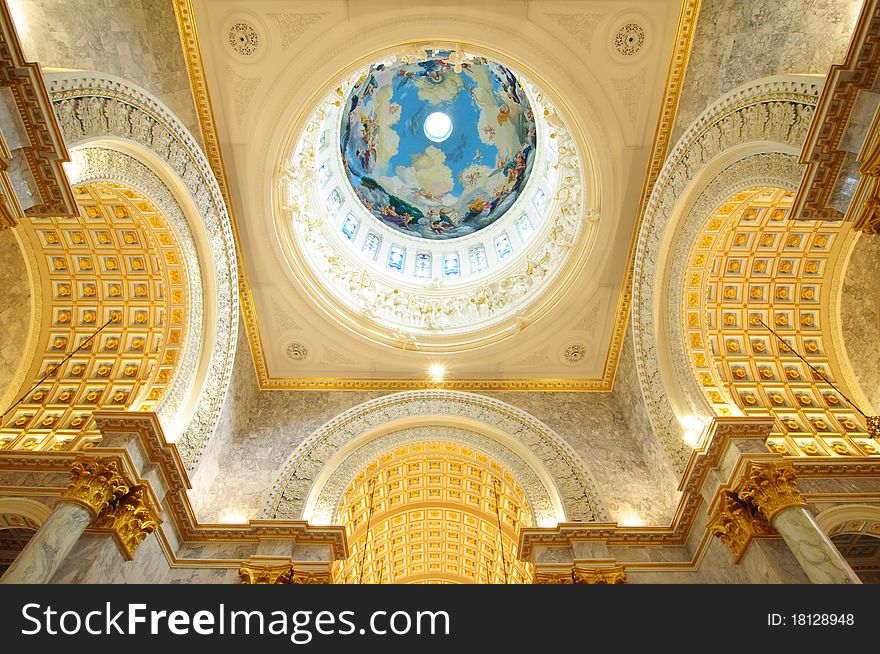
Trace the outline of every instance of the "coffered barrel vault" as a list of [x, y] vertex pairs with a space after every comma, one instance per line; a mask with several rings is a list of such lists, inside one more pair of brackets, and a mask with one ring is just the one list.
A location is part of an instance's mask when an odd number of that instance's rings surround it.
[[95, 444], [99, 436], [91, 420], [91, 412], [105, 407], [155, 409], [174, 376], [187, 338], [188, 281], [186, 263], [176, 236], [165, 217], [139, 193], [122, 185], [108, 183], [94, 183], [74, 188], [80, 215], [76, 218], [33, 218], [24, 227], [36, 257], [35, 266], [40, 272], [44, 302], [42, 323], [46, 325], [42, 354], [33, 365], [24, 388], [30, 388], [16, 408], [4, 418], [0, 443], [8, 449], [75, 449]]

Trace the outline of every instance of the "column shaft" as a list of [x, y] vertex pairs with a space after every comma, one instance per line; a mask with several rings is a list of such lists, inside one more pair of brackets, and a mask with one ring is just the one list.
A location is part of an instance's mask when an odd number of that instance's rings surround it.
[[779, 511], [773, 519], [773, 526], [783, 538], [809, 578], [813, 583], [832, 584], [857, 584], [862, 583], [838, 550], [817, 524], [808, 509], [802, 506], [793, 506]]
[[27, 544], [0, 580], [1, 584], [39, 584], [48, 583], [77, 542], [92, 520], [93, 514], [82, 505], [61, 501], [55, 508], [46, 521]]

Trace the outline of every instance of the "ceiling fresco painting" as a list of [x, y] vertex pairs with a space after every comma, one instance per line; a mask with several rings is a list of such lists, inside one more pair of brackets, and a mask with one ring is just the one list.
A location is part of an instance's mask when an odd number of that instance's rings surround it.
[[448, 52], [430, 53], [420, 61], [374, 65], [355, 86], [347, 99], [347, 111], [343, 112], [340, 136], [341, 155], [348, 178], [362, 204], [383, 223], [410, 236], [439, 240], [467, 236], [493, 223], [513, 205], [526, 183], [533, 165], [536, 146], [536, 126], [529, 102], [517, 77], [506, 67], [478, 56], [453, 65]]

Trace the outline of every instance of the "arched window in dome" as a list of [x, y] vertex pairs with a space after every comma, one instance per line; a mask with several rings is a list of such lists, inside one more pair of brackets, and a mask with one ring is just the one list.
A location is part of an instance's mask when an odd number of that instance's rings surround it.
[[499, 260], [503, 260], [509, 256], [512, 251], [509, 239], [506, 233], [502, 233], [495, 238], [495, 248]]
[[416, 277], [423, 278], [430, 278], [432, 270], [432, 258], [430, 253], [422, 252], [417, 252], [415, 260], [415, 268], [414, 272]]
[[369, 232], [364, 242], [363, 251], [368, 257], [374, 260], [376, 259], [381, 243], [381, 238], [372, 232]]
[[331, 176], [331, 172], [329, 166], [330, 165], [326, 162], [320, 166], [318, 170], [318, 175], [320, 183], [322, 186], [327, 183]]
[[444, 256], [443, 263], [443, 271], [444, 277], [460, 277], [460, 268], [459, 257], [457, 253], [449, 253]]
[[405, 250], [398, 246], [392, 246], [389, 251], [387, 263], [388, 267], [389, 268], [398, 272], [402, 272], [403, 270], [405, 259]]
[[333, 213], [337, 213], [342, 203], [342, 200], [338, 190], [334, 189], [328, 198], [328, 205]]
[[359, 225], [359, 221], [350, 213], [346, 215], [346, 216], [342, 224], [342, 232], [349, 240], [353, 239]]
[[524, 214], [519, 218], [518, 218], [515, 224], [519, 236], [522, 241], [527, 240], [529, 236], [534, 233], [535, 229], [533, 224], [528, 214]]
[[484, 271], [488, 266], [485, 248], [481, 245], [471, 249], [469, 253], [470, 264], [472, 273], [478, 273]]
[[547, 207], [547, 196], [542, 189], [538, 188], [533, 198], [533, 202], [541, 215], [545, 214]]

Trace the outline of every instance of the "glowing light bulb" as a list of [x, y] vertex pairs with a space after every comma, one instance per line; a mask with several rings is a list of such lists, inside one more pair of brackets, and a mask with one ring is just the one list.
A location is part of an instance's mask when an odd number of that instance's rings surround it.
[[234, 508], [228, 508], [221, 510], [219, 516], [219, 522], [226, 524], [247, 524], [249, 521], [246, 511]]
[[693, 415], [686, 415], [681, 419], [681, 423], [685, 430], [683, 437], [684, 442], [690, 447], [697, 447], [701, 439], [705, 424], [701, 418]]
[[445, 367], [440, 364], [433, 364], [428, 368], [428, 373], [431, 378], [436, 381], [442, 380], [445, 375]]
[[619, 526], [628, 527], [641, 527], [644, 523], [640, 516], [634, 511], [630, 509], [624, 509], [620, 514], [617, 521]]
[[80, 168], [79, 164], [76, 160], [72, 160], [61, 163], [69, 182], [72, 183], [79, 177], [80, 173]]
[[703, 421], [696, 416], [692, 415], [687, 415], [682, 418], [681, 423], [683, 427], [687, 430], [692, 430], [701, 431], [704, 425]]

